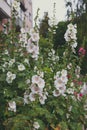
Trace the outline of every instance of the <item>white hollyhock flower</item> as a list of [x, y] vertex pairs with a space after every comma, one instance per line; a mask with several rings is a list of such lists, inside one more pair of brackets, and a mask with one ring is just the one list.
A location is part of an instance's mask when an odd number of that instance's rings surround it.
[[67, 84], [68, 80], [67, 76], [63, 76], [63, 75], [60, 77], [62, 81], [66, 84]]
[[71, 46], [73, 49], [77, 47], [77, 42], [75, 40], [75, 42], [71, 44]]
[[70, 113], [72, 109], [72, 106], [71, 105], [68, 109]]
[[72, 63], [69, 63], [67, 66], [68, 69], [71, 69], [72, 67]]
[[35, 73], [38, 69], [37, 66], [35, 66], [34, 69]]
[[69, 35], [69, 32], [67, 30], [64, 36], [65, 39], [68, 43], [71, 39]]
[[29, 66], [29, 61], [26, 57], [24, 60], [25, 64], [26, 62]]
[[8, 83], [12, 83], [12, 81], [16, 78], [16, 74], [12, 74], [12, 72], [8, 71], [7, 74], [6, 80]]
[[59, 89], [59, 87], [64, 85], [64, 83], [61, 78], [59, 78], [55, 80], [54, 83], [56, 89]]
[[80, 77], [80, 73], [81, 69], [80, 66], [77, 66], [75, 70], [75, 72], [78, 79]]
[[77, 25], [75, 23], [74, 25], [71, 23], [68, 25], [67, 26], [69, 30], [75, 32], [73, 33], [77, 33]]
[[12, 74], [12, 79], [13, 81], [16, 77], [16, 74]]
[[21, 65], [18, 65], [18, 70], [21, 71], [25, 70], [25, 66], [23, 64], [19, 64]]
[[19, 36], [20, 40], [19, 38], [21, 45], [21, 47], [26, 47], [27, 45], [27, 34], [24, 28], [21, 28], [21, 32]]
[[80, 66], [77, 66], [75, 70], [76, 75], [77, 74], [80, 74], [81, 69]]
[[38, 55], [33, 52], [32, 56], [31, 57], [36, 60], [38, 60]]
[[34, 53], [37, 55], [39, 54], [39, 46], [38, 45], [34, 45], [33, 52]]
[[87, 84], [85, 83], [84, 83], [80, 92], [84, 95], [85, 94], [87, 94]]
[[53, 49], [51, 49], [52, 54], [54, 55], [55, 54], [55, 50]]
[[35, 95], [32, 91], [29, 96], [30, 101], [35, 101]]
[[39, 123], [38, 122], [34, 122], [33, 126], [35, 129], [39, 129], [40, 127]]
[[[63, 95], [66, 90], [66, 87], [64, 82], [59, 78], [60, 79], [55, 80], [54, 82], [55, 88], [60, 92], [58, 93]], [[54, 94], [55, 94], [55, 93], [54, 92]]]
[[7, 83], [12, 83], [13, 80], [11, 78], [7, 77], [6, 79]]
[[74, 94], [74, 89], [70, 88], [68, 88], [67, 91], [68, 94]]
[[42, 92], [42, 88], [38, 87], [36, 84], [32, 84], [30, 88], [31, 88], [32, 93], [33, 93], [37, 94]]
[[64, 94], [66, 90], [66, 86], [64, 84], [63, 86], [59, 86], [59, 88], [58, 89], [60, 94], [64, 95]]
[[45, 84], [45, 82], [41, 77], [38, 82], [38, 86], [41, 88], [44, 88]]
[[73, 24], [71, 22], [68, 26], [67, 24], [68, 29], [71, 29], [69, 30], [73, 29]]
[[15, 59], [11, 59], [8, 64], [10, 65], [8, 66], [12, 66], [15, 62]]
[[4, 54], [8, 55], [9, 53], [7, 49], [6, 51], [5, 49]]
[[38, 70], [37, 73], [39, 76], [43, 78], [44, 76], [44, 72], [42, 72]]
[[35, 45], [34, 46], [33, 51], [31, 56], [33, 57], [31, 58], [37, 59], [39, 54], [39, 46]]
[[57, 97], [60, 96], [59, 90], [54, 90], [53, 92], [53, 96]]
[[34, 83], [38, 84], [40, 77], [41, 76], [35, 75], [33, 76], [32, 77], [32, 81], [33, 85]]
[[74, 85], [74, 83], [72, 81], [70, 85], [72, 88]]
[[8, 71], [7, 74], [7, 76], [8, 78], [12, 76], [12, 72]]
[[60, 71], [55, 74], [57, 75], [53, 77], [55, 77], [54, 85], [56, 89], [56, 90], [53, 91], [53, 95], [55, 96], [59, 96], [61, 93], [63, 96], [66, 90], [66, 86], [64, 85], [66, 85], [68, 81], [67, 74], [67, 70], [65, 70], [63, 69], [60, 73]]
[[25, 29], [23, 28], [20, 29], [20, 30], [23, 35], [25, 33]]
[[16, 102], [15, 101], [11, 101], [7, 104], [9, 105], [8, 110], [15, 112], [16, 112]]
[[26, 84], [29, 84], [30, 83], [30, 79], [27, 79], [26, 82]]
[[39, 48], [38, 44], [36, 45], [35, 45], [32, 43], [29, 44], [28, 42], [28, 45], [26, 47], [27, 52], [32, 54], [31, 57], [37, 60], [38, 58], [39, 52]]
[[76, 38], [77, 29], [76, 25], [70, 24], [67, 26], [68, 28], [64, 36], [65, 39], [68, 43], [68, 45], [69, 43], [72, 48], [72, 51], [75, 52], [74, 49], [75, 48], [77, 47], [77, 42], [76, 44], [77, 36]]
[[34, 85], [34, 83], [38, 85], [38, 87], [43, 89], [45, 85], [45, 81], [39, 76], [38, 75], [34, 75], [32, 78], [32, 82]]
[[45, 104], [45, 100], [47, 99], [48, 93], [45, 88], [45, 92], [39, 93], [39, 100], [42, 105]]
[[60, 73], [62, 72], [58, 71], [54, 77], [54, 79], [56, 79], [60, 77]]
[[47, 98], [48, 97], [44, 94], [45, 95], [41, 94], [39, 98], [39, 100], [41, 104], [45, 104], [45, 101]]
[[67, 113], [66, 116], [67, 120], [70, 116], [70, 114]]
[[71, 36], [71, 39], [77, 40], [76, 34], [73, 32], [72, 31], [70, 38]]
[[67, 76], [67, 70], [64, 70], [64, 68], [61, 72], [61, 73], [63, 76]]
[[38, 42], [40, 38], [39, 37], [39, 33], [33, 33], [31, 36], [32, 41], [34, 42]]
[[18, 13], [20, 10], [20, 2], [19, 2], [15, 0], [14, 0], [12, 4], [12, 6]]
[[28, 43], [26, 47], [27, 52], [29, 53], [33, 53], [34, 49], [34, 46], [36, 46], [32, 43]]
[[28, 104], [29, 102], [28, 98], [29, 100], [29, 96], [25, 91], [24, 96], [24, 104]]
[[2, 65], [5, 69], [8, 65], [8, 62], [6, 62]]
[[35, 32], [34, 28], [31, 28], [29, 33], [30, 35], [31, 37], [34, 32], [35, 34]]

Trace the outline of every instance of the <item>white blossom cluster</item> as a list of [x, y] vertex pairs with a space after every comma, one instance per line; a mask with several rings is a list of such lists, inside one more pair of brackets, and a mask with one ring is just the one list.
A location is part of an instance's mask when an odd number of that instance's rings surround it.
[[80, 78], [80, 73], [81, 69], [80, 66], [76, 66], [75, 73], [77, 78]]
[[61, 95], [65, 95], [64, 94], [66, 90], [66, 85], [68, 81], [67, 74], [67, 70], [62, 69], [64, 70], [60, 71], [58, 71], [54, 77], [55, 81], [54, 80], [55, 91], [54, 89], [53, 94], [56, 98], [57, 97]]
[[7, 74], [6, 80], [8, 83], [12, 83], [15, 78], [16, 78], [16, 74], [11, 73], [13, 72], [8, 71]]
[[72, 63], [70, 63], [67, 65], [67, 69], [70, 70], [72, 67]]
[[14, 10], [18, 13], [16, 14], [19, 15], [20, 9], [20, 2], [19, 2], [16, 0], [14, 0], [12, 3], [12, 10]]
[[35, 121], [33, 125], [34, 129], [33, 130], [39, 129], [40, 127], [39, 123]]
[[22, 27], [20, 31], [21, 31], [19, 38], [20, 37], [20, 39], [19, 39], [21, 44], [21, 47], [26, 47], [27, 43], [27, 33], [25, 29], [23, 28]]
[[11, 59], [8, 64], [10, 65], [8, 66], [12, 66], [15, 62], [15, 59]]
[[38, 44], [39, 40], [39, 33], [37, 32], [33, 29], [31, 29], [30, 32], [30, 39], [29, 37], [28, 42], [26, 48], [27, 52], [31, 54], [31, 57], [35, 59], [36, 61], [38, 58], [39, 52], [39, 48]]
[[55, 50], [54, 49], [50, 49], [52, 50], [48, 53], [49, 58], [48, 56], [49, 61], [51, 59], [53, 62], [54, 63], [56, 64], [57, 61], [59, 61], [59, 56], [55, 54]]
[[77, 47], [77, 41], [76, 43], [77, 37], [76, 36], [77, 32], [77, 28], [76, 23], [74, 26], [71, 22], [67, 27], [69, 28], [67, 29], [65, 34], [64, 37], [66, 41], [67, 43], [68, 41], [68, 43], [71, 47], [73, 52], [75, 52], [75, 48]]
[[15, 112], [16, 112], [16, 102], [15, 101], [11, 101], [7, 104], [9, 105], [8, 110]]
[[[15, 74], [10, 71], [8, 71], [6, 75], [6, 79], [7, 83], [12, 83], [15, 78], [16, 80], [16, 74]], [[13, 67], [11, 66], [15, 63], [15, 59], [11, 59], [9, 62], [5, 62], [3, 65], [3, 66], [2, 70], [3, 68], [3, 73], [6, 69], [6, 67]], [[17, 65], [18, 69], [20, 72], [25, 70], [26, 69], [24, 65], [21, 63]], [[29, 61], [25, 61], [23, 62], [27, 62]], [[25, 58], [25, 60], [26, 60], [26, 59]]]
[[80, 93], [84, 95], [87, 94], [87, 83], [85, 81], [84, 83], [80, 92]]
[[39, 33], [34, 30], [33, 28], [29, 30], [31, 31], [29, 32], [30, 38], [28, 38], [28, 35], [26, 34], [28, 34], [23, 27], [21, 30], [20, 37], [20, 39], [21, 47], [25, 47], [27, 51], [27, 53], [31, 54], [31, 57], [36, 60], [38, 59], [39, 51], [39, 44], [38, 46], [39, 38]]
[[6, 68], [12, 67], [12, 66], [15, 62], [15, 58], [12, 58], [14, 59], [9, 59], [11, 60], [7, 61], [4, 59], [4, 65], [3, 63], [2, 68], [3, 72], [5, 72]]
[[39, 100], [39, 101], [41, 104], [45, 104], [45, 101], [47, 98], [48, 93], [44, 90], [45, 84], [45, 82], [43, 78], [37, 75], [33, 75], [35, 76], [32, 76], [32, 83], [29, 88], [30, 88], [30, 92], [31, 93], [27, 94], [27, 90], [24, 94], [24, 104], [28, 103], [28, 97], [30, 101], [35, 101], [37, 96], [38, 96]]
[[9, 55], [9, 53], [7, 49], [5, 49], [3, 53], [3, 54], [8, 55]]
[[67, 93], [73, 95], [74, 93], [74, 89], [72, 88], [68, 88], [67, 91]]
[[20, 71], [24, 71], [26, 69], [24, 65], [21, 63], [18, 65], [18, 70]]

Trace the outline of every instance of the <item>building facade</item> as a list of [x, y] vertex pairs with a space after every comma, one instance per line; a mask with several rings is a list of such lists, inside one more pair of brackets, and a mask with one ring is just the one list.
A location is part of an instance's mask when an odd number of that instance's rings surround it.
[[[33, 17], [32, 4], [32, 0], [20, 0], [20, 8], [18, 18], [17, 16], [16, 21], [17, 31], [19, 31], [21, 27], [23, 27], [27, 30], [30, 30], [28, 29], [32, 28], [33, 24]], [[6, 24], [8, 21], [11, 22], [11, 12], [12, 2], [13, 4], [14, 0], [0, 0], [0, 31], [2, 31], [6, 32], [7, 31]]]
[[33, 27], [33, 13], [32, 9], [33, 11], [32, 6], [32, 0], [24, 0], [25, 4], [25, 8], [27, 9], [25, 13], [26, 17], [25, 15], [25, 29], [27, 30], [29, 28]]

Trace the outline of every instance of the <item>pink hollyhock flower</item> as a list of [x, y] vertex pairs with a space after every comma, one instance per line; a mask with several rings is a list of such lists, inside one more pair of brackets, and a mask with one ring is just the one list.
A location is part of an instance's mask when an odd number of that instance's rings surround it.
[[82, 85], [82, 82], [80, 81], [78, 81], [78, 85]]
[[82, 47], [80, 47], [79, 52], [78, 50], [79, 55], [83, 55], [84, 56], [86, 52], [86, 50]]
[[78, 95], [77, 93], [77, 98], [80, 102], [83, 95], [80, 93]]
[[81, 93], [78, 95], [81, 97], [84, 95]]

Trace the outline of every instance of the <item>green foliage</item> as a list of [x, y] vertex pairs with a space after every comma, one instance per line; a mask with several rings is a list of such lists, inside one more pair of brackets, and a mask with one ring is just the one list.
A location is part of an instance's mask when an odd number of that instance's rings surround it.
[[[85, 116], [87, 113], [86, 106], [87, 108], [87, 90], [86, 92], [87, 87], [86, 83], [87, 81], [87, 77], [80, 75], [79, 69], [77, 70], [78, 66], [81, 65], [81, 60], [79, 56], [73, 53], [72, 46], [72, 38], [69, 42], [67, 41], [65, 46], [62, 46], [59, 51], [55, 53], [53, 46], [53, 27], [48, 33], [47, 38], [40, 37], [40, 41], [38, 34], [37, 25], [31, 32], [27, 34], [22, 29], [22, 34], [16, 33], [14, 28], [6, 34], [1, 33], [0, 46], [1, 44], [0, 53], [0, 96], [1, 94], [0, 103], [0, 112], [1, 110], [0, 119], [0, 129], [5, 130], [3, 129], [10, 130], [34, 130], [32, 129], [45, 130], [46, 127], [50, 130], [56, 129], [60, 127], [63, 130], [81, 130], [83, 125], [86, 125], [87, 119]], [[60, 32], [59, 30], [59, 34], [61, 33], [62, 38], [67, 24], [68, 23], [62, 22], [58, 25]], [[74, 27], [71, 23], [70, 27]], [[36, 18], [37, 21], [38, 14]], [[61, 40], [61, 43], [63, 44]]]
[[[67, 9], [67, 13], [68, 11], [69, 13], [68, 19], [70, 16], [70, 14], [71, 16], [73, 12], [74, 15], [73, 22], [77, 24], [77, 35], [78, 39], [77, 40], [78, 44], [77, 51], [77, 53], [80, 47], [85, 47], [83, 48], [87, 49], [87, 44], [86, 46], [87, 41], [86, 43], [87, 39], [86, 41], [87, 37], [87, 0], [79, 0], [75, 5], [75, 9], [76, 7], [75, 11], [74, 9], [72, 13], [73, 5], [73, 1], [71, 2], [72, 1], [68, 1], [66, 0], [66, 7], [70, 6], [69, 7], [71, 8], [71, 12], [70, 13]], [[86, 61], [87, 55], [86, 57], [87, 54], [86, 54], [82, 62], [82, 64], [81, 69], [82, 69], [81, 73], [85, 75], [87, 72]], [[85, 38], [85, 45], [83, 46], [84, 40]], [[85, 5], [85, 9], [84, 7]]]
[[68, 22], [64, 22], [63, 21], [59, 22], [56, 28], [56, 34], [54, 34], [54, 49], [57, 50], [58, 48], [66, 43], [64, 37], [64, 35], [66, 31]]
[[47, 38], [48, 36], [49, 23], [49, 17], [47, 12], [44, 13], [44, 17], [40, 22], [40, 27], [39, 32], [42, 37]]

